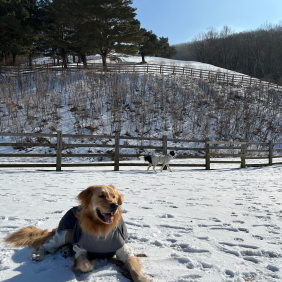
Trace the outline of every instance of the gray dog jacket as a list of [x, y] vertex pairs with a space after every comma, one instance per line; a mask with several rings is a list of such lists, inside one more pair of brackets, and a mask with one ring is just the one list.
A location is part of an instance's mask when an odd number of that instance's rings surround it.
[[59, 224], [58, 230], [69, 230], [73, 231], [72, 242], [73, 245], [77, 245], [81, 248], [86, 250], [89, 258], [92, 259], [96, 258], [101, 259], [110, 258], [115, 255], [116, 251], [118, 250], [126, 244], [128, 240], [128, 235], [126, 225], [122, 219], [117, 227], [106, 237], [101, 237], [97, 238], [91, 234], [87, 232], [83, 232], [79, 224], [79, 221], [76, 215], [80, 211], [80, 207], [73, 207], [64, 215]]

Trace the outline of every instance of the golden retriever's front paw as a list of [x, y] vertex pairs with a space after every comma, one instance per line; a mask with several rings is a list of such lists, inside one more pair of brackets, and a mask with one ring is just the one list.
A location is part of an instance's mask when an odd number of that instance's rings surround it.
[[83, 255], [78, 256], [77, 261], [77, 266], [83, 273], [84, 271], [84, 273], [93, 271], [94, 267], [94, 264], [92, 263], [82, 254]]
[[45, 250], [42, 246], [40, 247], [39, 248], [39, 249], [33, 251], [30, 256], [32, 257], [30, 258], [34, 261], [38, 261], [38, 262], [43, 260], [44, 258]]

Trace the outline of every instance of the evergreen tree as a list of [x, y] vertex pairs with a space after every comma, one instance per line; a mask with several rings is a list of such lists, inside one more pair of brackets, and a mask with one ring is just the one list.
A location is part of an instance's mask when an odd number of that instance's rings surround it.
[[5, 64], [8, 64], [11, 53], [13, 57], [13, 64], [15, 64], [16, 55], [28, 51], [29, 47], [24, 44], [24, 36], [28, 31], [27, 27], [23, 24], [28, 17], [28, 12], [24, 8], [23, 1], [19, 0], [9, 0], [5, 1], [1, 1], [0, 4], [0, 49], [2, 53], [2, 59], [5, 58]]
[[44, 39], [43, 44], [48, 51], [50, 55], [59, 54], [63, 62], [64, 68], [67, 68], [67, 55], [71, 48], [71, 38], [74, 33], [72, 20], [74, 11], [72, 10], [72, 6], [71, 4], [76, 1], [68, 0], [52, 0], [47, 7], [47, 20], [45, 24], [43, 33]]
[[39, 0], [41, 1], [33, 0], [29, 0], [27, 1], [23, 1], [25, 2], [24, 6], [26, 10], [28, 13], [28, 17], [25, 22], [25, 23], [29, 28], [29, 32], [25, 34], [24, 39], [25, 43], [30, 47], [28, 51], [29, 57], [29, 64], [31, 67], [32, 63], [32, 54], [38, 50], [40, 51], [40, 43], [42, 39], [42, 35], [43, 23], [44, 23], [46, 10], [45, 5], [46, 0]]
[[168, 38], [161, 37], [159, 38], [159, 42], [161, 45], [161, 50], [159, 54], [158, 54], [160, 57], [172, 59], [177, 53], [177, 51], [175, 47], [169, 45], [168, 40]]
[[62, 58], [64, 66], [67, 67], [66, 60], [67, 53], [76, 54], [81, 58], [85, 66], [87, 66], [86, 59], [86, 54], [92, 54], [99, 53], [102, 57], [103, 66], [106, 68], [106, 60], [109, 53], [113, 50], [127, 54], [135, 54], [138, 49], [138, 45], [143, 39], [142, 35], [143, 31], [140, 28], [140, 23], [136, 18], [135, 8], [131, 8], [132, 0], [54, 0], [49, 4], [48, 15], [48, 23], [44, 32], [45, 43], [49, 50], [54, 52], [58, 51]]
[[138, 49], [138, 45], [143, 39], [142, 33], [145, 32], [140, 27], [140, 22], [135, 18], [136, 14], [135, 12], [136, 8], [131, 7], [132, 0], [81, 0], [80, 2], [82, 10], [80, 17], [84, 19], [76, 24], [75, 29], [76, 42], [80, 42], [80, 48], [83, 53], [93, 52], [94, 49], [101, 55], [104, 68], [106, 69], [106, 61], [108, 54], [112, 51], [128, 54], [136, 54]]
[[9, 0], [3, 1], [0, 1], [0, 43], [1, 57], [2, 61], [5, 60], [5, 64], [9, 64], [10, 55], [12, 55], [12, 64], [15, 65], [16, 61], [16, 56], [20, 54], [30, 54], [34, 48], [36, 43], [40, 36], [41, 31], [40, 10], [40, 1], [34, 0]]
[[162, 46], [158, 39], [157, 35], [152, 32], [152, 30], [150, 31], [146, 31], [143, 33], [144, 41], [144, 42], [139, 45], [139, 54], [141, 54], [142, 58], [142, 63], [146, 63], [145, 59], [145, 55], [146, 56], [158, 55], [162, 50]]

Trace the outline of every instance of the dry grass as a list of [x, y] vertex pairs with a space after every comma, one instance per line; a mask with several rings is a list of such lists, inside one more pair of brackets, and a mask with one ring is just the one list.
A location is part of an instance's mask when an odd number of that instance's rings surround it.
[[111, 134], [118, 131], [125, 135], [156, 136], [166, 134], [173, 136], [198, 139], [211, 138], [218, 140], [279, 140], [282, 132], [279, 109], [280, 97], [278, 92], [250, 86], [219, 84], [212, 76], [209, 81], [179, 76], [140, 74], [97, 73], [90, 71], [55, 73], [45, 71], [26, 75], [20, 74], [16, 77], [4, 77], [0, 83], [0, 132], [54, 132], [62, 127], [62, 119], [68, 119], [69, 127], [75, 133]]

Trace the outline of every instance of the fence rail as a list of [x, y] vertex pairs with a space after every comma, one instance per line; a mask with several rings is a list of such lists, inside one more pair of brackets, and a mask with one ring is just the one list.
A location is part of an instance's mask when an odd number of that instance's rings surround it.
[[[274, 143], [271, 139], [269, 142], [252, 142], [212, 141], [207, 139], [203, 140], [173, 139], [169, 138], [165, 135], [161, 138], [132, 137], [128, 136], [120, 136], [119, 132], [114, 135], [86, 135], [64, 134], [59, 130], [56, 134], [20, 133], [0, 133], [0, 137], [46, 137], [56, 140], [46, 141], [42, 143], [28, 142], [24, 140], [20, 142], [0, 142], [0, 147], [11, 146], [18, 148], [38, 146], [44, 147], [55, 148], [56, 154], [52, 153], [48, 154], [18, 153], [9, 154], [9, 153], [0, 154], [0, 158], [32, 157], [35, 158], [55, 158], [54, 164], [35, 163], [33, 164], [19, 164], [15, 163], [5, 164], [0, 162], [0, 168], [9, 167], [56, 167], [56, 171], [61, 171], [63, 167], [100, 166], [113, 166], [115, 171], [119, 171], [120, 166], [147, 166], [147, 163], [121, 163], [119, 159], [127, 157], [138, 158], [143, 154], [125, 154], [120, 151], [125, 148], [136, 149], [151, 149], [166, 155], [168, 150], [197, 152], [202, 155], [179, 155], [175, 158], [182, 159], [202, 159], [206, 162], [202, 164], [197, 163], [169, 164], [173, 167], [201, 167], [210, 170], [212, 164], [216, 163], [229, 164], [241, 164], [240, 168], [251, 167], [255, 167], [278, 164], [282, 164], [282, 162], [274, 162], [275, 159], [282, 158], [282, 155], [277, 154], [282, 151], [282, 148], [275, 148], [275, 146], [282, 146], [281, 142]], [[112, 148], [111, 153], [90, 153], [84, 154], [63, 153], [63, 148], [72, 148], [75, 147], [83, 147]], [[64, 163], [62, 159], [66, 157], [70, 158], [85, 157], [107, 157], [112, 159], [112, 162], [84, 163]], [[66, 143], [64, 138], [81, 138], [85, 139], [89, 138], [97, 140], [104, 139], [109, 139], [114, 140], [114, 144], [104, 144], [86, 143], [85, 141], [81, 144]], [[155, 141], [162, 143], [159, 145], [133, 145], [125, 144], [121, 145], [121, 140]], [[246, 163], [246, 160], [251, 160], [253, 159], [268, 160], [267, 163], [259, 164]], [[174, 142], [181, 143], [181, 146], [168, 146], [168, 142]], [[201, 147], [189, 147], [189, 143], [196, 143]], [[251, 156], [253, 152], [265, 154], [262, 156]], [[236, 160], [224, 160], [231, 157], [236, 158]], [[257, 146], [256, 149], [247, 149], [251, 146]], [[258, 146], [268, 147], [266, 149], [258, 148]], [[184, 148], [183, 143], [187, 144]]]
[[[207, 80], [211, 80], [224, 83], [239, 83], [249, 85], [255, 85], [259, 87], [269, 88], [271, 87], [282, 91], [282, 86], [261, 80], [245, 75], [226, 70], [227, 71], [219, 71], [207, 70], [185, 67], [167, 65], [147, 64], [139, 64], [109, 63], [107, 66], [107, 72], [128, 73], [143, 73], [179, 75], [182, 75], [195, 78], [199, 78]], [[46, 64], [35, 65], [31, 67], [23, 66], [14, 67], [0, 66], [0, 74], [7, 74], [11, 76], [24, 75], [32, 74], [34, 72], [48, 71], [63, 72], [68, 71], [91, 70], [98, 72], [104, 72], [105, 70], [101, 64], [95, 63], [88, 63], [86, 68], [81, 64], [78, 63], [74, 64], [68, 64], [67, 69], [63, 65], [56, 65], [48, 63]]]

